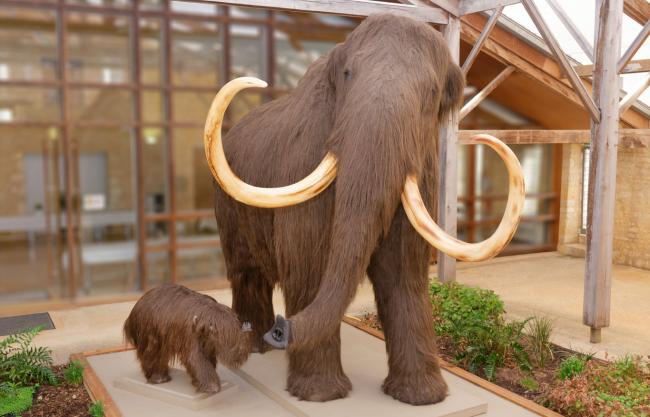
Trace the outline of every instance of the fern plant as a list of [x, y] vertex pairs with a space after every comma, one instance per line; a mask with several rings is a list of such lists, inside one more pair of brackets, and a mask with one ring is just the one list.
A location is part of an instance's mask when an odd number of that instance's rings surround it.
[[56, 384], [56, 378], [51, 368], [52, 363], [51, 350], [44, 347], [36, 347], [32, 346], [32, 341], [41, 331], [43, 327], [39, 326], [16, 334], [10, 335], [0, 342], [0, 380], [6, 381], [25, 386], [36, 383], [41, 384]]

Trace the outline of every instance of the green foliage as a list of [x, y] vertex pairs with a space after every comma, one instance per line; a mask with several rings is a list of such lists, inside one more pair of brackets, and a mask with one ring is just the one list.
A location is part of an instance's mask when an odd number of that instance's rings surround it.
[[539, 389], [539, 384], [534, 378], [530, 377], [525, 377], [519, 381], [519, 384], [524, 388], [529, 391], [538, 391]]
[[19, 387], [11, 383], [4, 382], [0, 384], [0, 416], [13, 415], [20, 416], [20, 413], [31, 409], [35, 387]]
[[497, 369], [513, 360], [523, 371], [532, 369], [529, 358], [521, 343], [527, 321], [518, 321], [506, 322], [503, 317], [505, 312], [503, 302], [491, 291], [465, 286], [455, 283], [443, 284], [432, 281], [430, 288], [436, 331], [439, 335], [451, 337], [455, 346], [455, 359], [473, 373], [481, 373], [489, 380], [493, 380]]
[[533, 317], [529, 322], [527, 328], [527, 344], [530, 350], [533, 359], [536, 365], [543, 368], [550, 359], [551, 361], [554, 357], [551, 341], [550, 340], [553, 329], [553, 324], [552, 320], [546, 317]]
[[92, 403], [88, 410], [89, 414], [93, 417], [104, 417], [105, 413], [104, 409], [104, 405], [102, 401], [97, 401]]
[[0, 380], [7, 381], [26, 386], [33, 383], [50, 384], [56, 384], [56, 378], [51, 368], [52, 363], [51, 352], [49, 349], [42, 347], [33, 347], [31, 344], [34, 338], [42, 329], [40, 326], [9, 336], [0, 342]]
[[64, 372], [64, 378], [67, 384], [72, 385], [80, 385], [83, 381], [83, 375], [84, 365], [80, 361], [71, 361], [67, 367]]
[[558, 378], [562, 380], [570, 379], [577, 375], [581, 374], [584, 370], [587, 362], [587, 358], [581, 355], [574, 355], [569, 357], [562, 361], [558, 371]]
[[648, 416], [650, 409], [650, 375], [646, 367], [638, 358], [626, 356], [613, 363], [600, 363], [596, 361], [587, 361], [582, 372], [570, 378], [563, 380], [548, 393], [548, 401], [550, 406], [565, 415], [578, 417], [599, 416], [634, 417]]

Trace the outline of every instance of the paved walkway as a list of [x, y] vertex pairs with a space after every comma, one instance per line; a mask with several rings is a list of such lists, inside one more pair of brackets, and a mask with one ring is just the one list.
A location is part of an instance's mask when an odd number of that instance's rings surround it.
[[602, 344], [589, 344], [589, 328], [582, 323], [584, 268], [584, 259], [565, 256], [555, 252], [539, 254], [505, 257], [475, 264], [459, 263], [458, 282], [492, 290], [499, 294], [505, 302], [509, 316], [520, 319], [533, 315], [543, 315], [552, 318], [555, 324], [553, 340], [557, 344], [587, 353], [595, 353], [602, 358], [633, 353], [650, 356], [650, 271], [624, 266], [614, 266], [613, 273], [611, 308], [611, 326], [602, 330]]
[[[534, 315], [544, 315], [553, 319], [555, 324], [553, 340], [557, 344], [587, 353], [597, 353], [598, 357], [617, 356], [627, 353], [650, 355], [650, 271], [615, 265], [612, 296], [612, 326], [603, 330], [603, 343], [595, 345], [589, 343], [589, 329], [582, 324], [583, 272], [584, 259], [563, 256], [557, 253], [546, 253], [499, 258], [485, 262], [472, 264], [464, 263], [459, 264], [458, 278], [459, 282], [493, 290], [503, 298], [510, 317], [520, 319]], [[67, 362], [69, 354], [114, 346], [123, 343], [122, 325], [135, 302], [125, 302], [55, 311], [50, 312], [57, 330], [43, 331], [36, 340], [37, 344], [52, 347], [57, 364]], [[374, 298], [371, 285], [365, 281], [360, 287], [355, 300], [347, 311], [354, 316], [374, 309]], [[230, 291], [226, 289], [206, 292], [222, 303], [230, 305], [231, 298]], [[284, 311], [281, 294], [276, 292], [274, 302], [279, 313]]]

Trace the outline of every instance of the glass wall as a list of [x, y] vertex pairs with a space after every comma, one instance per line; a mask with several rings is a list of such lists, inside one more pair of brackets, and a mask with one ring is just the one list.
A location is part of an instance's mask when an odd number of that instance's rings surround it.
[[[0, 231], [0, 302], [104, 296], [140, 291], [163, 282], [177, 282], [201, 288], [225, 285], [225, 270], [213, 208], [213, 183], [203, 154], [202, 135], [204, 119], [214, 94], [224, 82], [238, 76], [257, 76], [270, 82], [264, 90], [246, 90], [233, 101], [226, 117], [226, 129], [255, 107], [293, 89], [310, 64], [343, 40], [359, 21], [350, 18], [304, 13], [285, 13], [188, 1], [132, 0], [33, 0], [0, 5]], [[476, 240], [489, 233], [503, 203], [498, 197], [499, 174], [487, 167], [500, 164], [486, 151], [484, 157], [462, 149], [461, 195], [472, 204], [461, 204], [460, 232]], [[533, 147], [516, 148], [532, 181], [549, 161], [549, 151]], [[534, 192], [543, 194], [551, 186], [548, 180], [540, 177]], [[538, 240], [548, 230], [536, 226], [524, 233]], [[544, 208], [545, 202], [531, 201], [531, 217]], [[485, 170], [468, 170], [483, 159]]]

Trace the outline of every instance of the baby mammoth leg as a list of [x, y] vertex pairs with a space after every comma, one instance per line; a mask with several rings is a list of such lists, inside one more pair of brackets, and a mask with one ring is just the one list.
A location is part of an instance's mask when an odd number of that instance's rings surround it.
[[153, 352], [143, 353], [138, 352], [142, 368], [148, 383], [153, 384], [159, 384], [167, 382], [171, 380], [169, 373], [169, 356], [162, 352], [158, 351], [153, 354], [151, 353]]
[[221, 391], [221, 384], [216, 369], [216, 359], [207, 356], [199, 345], [198, 341], [194, 341], [189, 344], [187, 353], [181, 356], [181, 361], [192, 379], [192, 384], [196, 387], [198, 392], [211, 393], [215, 393]]

